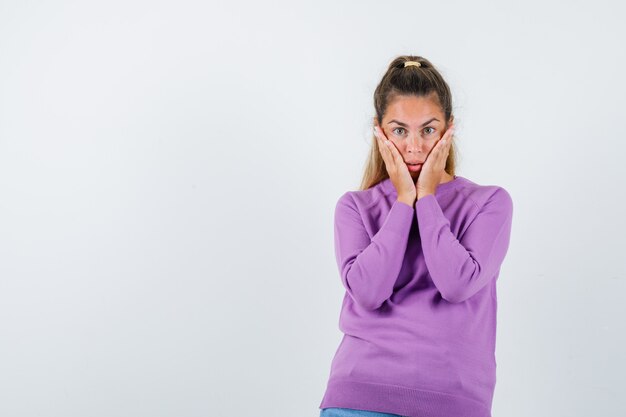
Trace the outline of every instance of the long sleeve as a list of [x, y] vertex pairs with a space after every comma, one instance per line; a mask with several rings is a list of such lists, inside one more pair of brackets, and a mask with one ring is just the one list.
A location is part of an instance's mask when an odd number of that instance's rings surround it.
[[368, 310], [374, 310], [380, 307], [392, 294], [394, 286], [402, 266], [408, 241], [410, 229], [414, 214], [414, 208], [402, 202], [396, 200], [391, 207], [380, 229], [370, 238], [367, 232], [360, 214], [352, 197], [348, 191], [338, 200], [335, 211], [335, 254], [342, 282], [348, 293], [358, 305]]
[[463, 302], [483, 288], [498, 273], [509, 246], [513, 210], [512, 198], [504, 188], [499, 188], [488, 199], [459, 240], [451, 231], [449, 221], [444, 215], [435, 195], [431, 194], [423, 197], [416, 201], [415, 205], [423, 251], [427, 268], [434, 283], [445, 300], [455, 303]]

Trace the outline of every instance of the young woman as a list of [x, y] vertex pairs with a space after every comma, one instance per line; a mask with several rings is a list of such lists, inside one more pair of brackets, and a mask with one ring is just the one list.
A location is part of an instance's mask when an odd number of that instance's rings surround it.
[[401, 56], [392, 61], [375, 91], [374, 138], [360, 191], [347, 191], [338, 200], [335, 211], [335, 253], [342, 283], [346, 290], [338, 326], [344, 334], [333, 359], [326, 391], [319, 407], [322, 417], [359, 416], [462, 417], [490, 417], [496, 378], [495, 344], [497, 303], [496, 282], [509, 245], [513, 208], [512, 199], [504, 188], [494, 185], [480, 185], [455, 173], [454, 133], [451, 92], [442, 76], [427, 59], [419, 56]]

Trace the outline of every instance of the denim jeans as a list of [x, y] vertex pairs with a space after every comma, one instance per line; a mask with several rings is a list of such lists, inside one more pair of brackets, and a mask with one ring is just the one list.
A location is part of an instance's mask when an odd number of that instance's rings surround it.
[[327, 408], [321, 409], [320, 413], [320, 417], [404, 417], [396, 414], [385, 413], [370, 411], [359, 410], [355, 409], [331, 407]]

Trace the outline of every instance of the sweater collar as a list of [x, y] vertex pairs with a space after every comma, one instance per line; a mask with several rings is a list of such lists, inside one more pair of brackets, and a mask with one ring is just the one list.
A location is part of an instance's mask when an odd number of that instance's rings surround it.
[[[435, 194], [437, 195], [444, 191], [453, 187], [461, 181], [463, 177], [456, 175], [455, 174], [453, 179], [447, 182], [439, 184], [436, 189]], [[382, 180], [379, 184], [386, 194], [396, 194], [397, 192], [390, 178], [385, 178], [387, 179]]]

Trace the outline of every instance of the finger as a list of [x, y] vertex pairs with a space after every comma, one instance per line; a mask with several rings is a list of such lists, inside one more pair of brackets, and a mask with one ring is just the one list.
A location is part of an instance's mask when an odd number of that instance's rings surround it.
[[375, 128], [374, 130], [374, 134], [376, 138], [378, 144], [379, 152], [380, 152], [382, 157], [385, 164], [388, 168], [391, 168], [392, 164], [392, 157], [388, 148], [388, 144], [387, 146], [384, 141], [387, 139], [382, 139], [380, 135], [380, 131]]
[[444, 168], [448, 158], [452, 144], [453, 139], [454, 137], [452, 133], [446, 140], [444, 145], [441, 150], [442, 155], [441, 156], [441, 163]]
[[380, 141], [380, 146], [382, 147], [382, 151], [387, 158], [387, 162], [389, 163], [389, 167], [391, 167], [395, 164], [396, 160], [393, 153], [393, 148], [396, 148], [391, 141], [387, 139], [383, 131], [379, 128], [377, 128], [377, 136]]
[[433, 165], [438, 166], [445, 162], [447, 158], [451, 141], [449, 137], [444, 134], [435, 145], [432, 150], [428, 157], [433, 159]]
[[389, 141], [390, 145], [389, 148], [395, 163], [399, 166], [400, 164], [404, 164], [404, 161], [399, 151], [391, 141]]
[[386, 159], [388, 155], [388, 151], [387, 146], [386, 147], [384, 141], [381, 137], [379, 130], [375, 127], [374, 128], [374, 135], [376, 139], [378, 146], [380, 152], [383, 159]]
[[[379, 137], [382, 136], [385, 146], [389, 152], [389, 154], [388, 154], [393, 161], [394, 163], [403, 162], [403, 161], [397, 149], [393, 143], [393, 142], [386, 138], [386, 136], [383, 130], [377, 127], [376, 127]], [[400, 157], [400, 160], [398, 160], [398, 157]]]
[[451, 127], [447, 129], [447, 130], [444, 135], [447, 139], [447, 141], [450, 141], [452, 138], [455, 132], [455, 126], [453, 125], [451, 125]]
[[454, 130], [452, 130], [452, 131], [446, 140], [445, 149], [446, 154], [448, 153], [452, 145], [454, 138]]
[[388, 149], [386, 149], [387, 146], [378, 138], [377, 137], [379, 151], [388, 172], [392, 167], [392, 159], [389, 153]]
[[388, 141], [388, 139], [385, 134], [383, 130], [376, 126], [374, 128], [374, 132], [377, 138], [382, 139], [380, 140], [384, 142]]
[[438, 148], [444, 148], [448, 149], [451, 145], [453, 137], [454, 131], [454, 127], [450, 127], [444, 134], [437, 143], [436, 146]]

